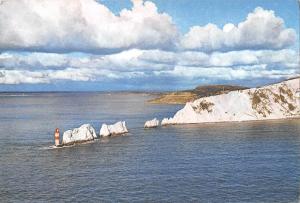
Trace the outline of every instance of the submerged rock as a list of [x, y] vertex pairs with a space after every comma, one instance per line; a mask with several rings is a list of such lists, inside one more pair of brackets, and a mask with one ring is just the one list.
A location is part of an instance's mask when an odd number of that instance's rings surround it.
[[159, 124], [159, 120], [156, 118], [153, 119], [145, 122], [144, 127], [145, 128], [154, 128], [158, 126]]
[[111, 125], [104, 124], [103, 123], [101, 128], [100, 131], [100, 136], [104, 136], [103, 137], [107, 136], [118, 135], [123, 134], [128, 132], [128, 130], [127, 130], [125, 121], [120, 121], [116, 123]]
[[97, 138], [97, 136], [94, 128], [89, 124], [85, 124], [76, 129], [65, 131], [63, 134], [62, 145], [64, 145], [73, 144], [77, 142], [83, 142], [93, 140]]

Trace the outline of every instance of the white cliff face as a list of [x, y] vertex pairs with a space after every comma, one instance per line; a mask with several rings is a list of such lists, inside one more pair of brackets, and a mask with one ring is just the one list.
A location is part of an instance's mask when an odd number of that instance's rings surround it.
[[155, 118], [151, 120], [145, 122], [144, 127], [145, 128], [154, 128], [158, 126], [159, 126], [159, 120]]
[[63, 137], [62, 142], [63, 145], [76, 143], [77, 142], [81, 142], [93, 140], [97, 138], [97, 136], [94, 128], [89, 124], [84, 124], [78, 128], [72, 129], [74, 130], [69, 130], [63, 133]]
[[100, 136], [104, 136], [102, 137], [109, 136], [123, 134], [128, 132], [128, 130], [127, 130], [125, 121], [120, 121], [112, 125], [110, 125], [102, 124], [102, 126], [100, 130]]
[[258, 88], [254, 88], [243, 90], [233, 91], [226, 94], [208, 97], [204, 97], [191, 102], [187, 103], [184, 108], [178, 111], [173, 118], [163, 118], [161, 125], [192, 123], [215, 122], [238, 121], [261, 120], [291, 118], [300, 117], [300, 99], [299, 95], [300, 87], [300, 78], [294, 79], [271, 85]]

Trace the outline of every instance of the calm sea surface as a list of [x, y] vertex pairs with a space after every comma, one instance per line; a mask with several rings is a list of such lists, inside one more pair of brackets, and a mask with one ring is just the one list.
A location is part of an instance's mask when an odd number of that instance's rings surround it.
[[[113, 94], [93, 93], [26, 93], [24, 94], [0, 94], [0, 202], [7, 202], [197, 202], [298, 202], [300, 181], [300, 120], [209, 124], [172, 126], [143, 130], [144, 121], [156, 117], [160, 119], [173, 115], [182, 106], [170, 105], [151, 105], [144, 102], [152, 96], [145, 94], [131, 94], [117, 93]], [[56, 127], [60, 128], [61, 132], [88, 123], [92, 124], [98, 133], [103, 122], [110, 123], [125, 119], [130, 133], [125, 136], [114, 137], [98, 140], [92, 143], [57, 149], [48, 148], [53, 144], [53, 132]]]

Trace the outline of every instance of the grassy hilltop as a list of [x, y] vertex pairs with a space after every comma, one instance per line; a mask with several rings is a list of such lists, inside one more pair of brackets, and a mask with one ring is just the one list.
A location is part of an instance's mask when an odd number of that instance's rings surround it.
[[172, 92], [164, 93], [162, 94], [158, 97], [148, 101], [149, 103], [156, 104], [185, 104], [186, 102], [193, 101], [201, 97], [211, 96], [226, 93], [230, 91], [247, 89], [247, 87], [228, 85], [206, 85], [204, 86], [199, 86], [192, 90], [187, 90]]

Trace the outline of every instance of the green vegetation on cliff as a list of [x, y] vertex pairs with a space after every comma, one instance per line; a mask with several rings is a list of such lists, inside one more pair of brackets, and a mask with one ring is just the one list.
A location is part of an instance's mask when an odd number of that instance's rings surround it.
[[238, 86], [226, 85], [206, 85], [204, 86], [199, 86], [192, 90], [188, 90], [173, 92], [166, 93], [162, 94], [158, 97], [148, 101], [150, 102], [148, 103], [157, 104], [185, 104], [186, 102], [193, 101], [199, 98], [204, 97], [217, 95], [225, 93], [236, 90], [240, 90], [247, 89], [247, 87]]

